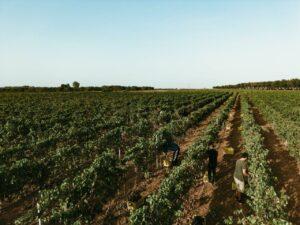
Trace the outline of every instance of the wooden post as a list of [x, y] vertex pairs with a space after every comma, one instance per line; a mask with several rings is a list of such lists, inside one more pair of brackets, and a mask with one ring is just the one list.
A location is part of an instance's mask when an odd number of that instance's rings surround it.
[[137, 184], [137, 178], [139, 174], [138, 172], [138, 168], [136, 166], [135, 168], [135, 172], [134, 176], [135, 176], [134, 182], [134, 186], [138, 185]]
[[162, 166], [162, 160], [160, 156], [159, 157], [159, 170]]
[[119, 161], [121, 158], [121, 149], [119, 148], [118, 153]]
[[37, 202], [37, 206], [38, 218], [38, 225], [42, 225], [41, 216], [40, 204], [38, 203]]

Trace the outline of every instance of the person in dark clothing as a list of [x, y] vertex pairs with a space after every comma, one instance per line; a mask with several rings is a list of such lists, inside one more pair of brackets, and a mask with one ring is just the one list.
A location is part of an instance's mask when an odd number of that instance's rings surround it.
[[180, 153], [180, 148], [176, 143], [172, 142], [166, 142], [163, 146], [163, 151], [165, 154], [169, 151], [173, 151], [173, 154], [172, 165], [176, 165], [178, 161], [179, 151]]
[[216, 149], [215, 149], [213, 145], [211, 145], [207, 151], [206, 153], [208, 157], [208, 176], [209, 182], [214, 183], [215, 183], [216, 172], [217, 164], [218, 153]]

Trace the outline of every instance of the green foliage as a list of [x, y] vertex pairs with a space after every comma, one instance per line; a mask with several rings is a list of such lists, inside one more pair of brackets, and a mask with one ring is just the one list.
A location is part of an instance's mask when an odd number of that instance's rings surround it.
[[80, 87], [80, 83], [76, 81], [74, 81], [72, 85], [74, 89], [78, 89]]
[[150, 165], [149, 161], [152, 161], [154, 152], [155, 151], [149, 151], [149, 149], [153, 149], [153, 148], [150, 144], [145, 138], [139, 138], [138, 143], [133, 147], [127, 150], [125, 156], [125, 160], [127, 161], [131, 161], [138, 167], [140, 171], [146, 172], [148, 168], [148, 165]]
[[299, 112], [300, 104], [300, 97], [299, 92], [288, 92], [284, 93], [272, 92], [257, 92], [255, 93], [247, 93], [258, 107], [263, 114], [266, 119], [271, 122], [274, 127], [275, 131], [280, 135], [283, 140], [286, 140], [286, 144], [291, 156], [295, 157], [299, 162], [300, 158], [300, 127], [299, 129], [300, 121], [300, 110]]
[[107, 199], [110, 196], [117, 190], [118, 184], [122, 174], [122, 170], [118, 165], [118, 160], [113, 151], [106, 151], [94, 160], [92, 164], [73, 179], [65, 179], [60, 186], [54, 189], [48, 190], [41, 192], [41, 197], [40, 202], [42, 209], [46, 209], [55, 202], [59, 207], [52, 208], [52, 212], [50, 216], [46, 216], [51, 223], [60, 224], [69, 224], [70, 222], [69, 218], [75, 217], [79, 215], [84, 215], [89, 216], [89, 212], [96, 206], [91, 203], [97, 199], [98, 204], [103, 204]]
[[217, 86], [213, 88], [224, 88], [229, 89], [229, 88], [248, 89], [263, 89], [267, 90], [276, 89], [283, 90], [288, 89], [286, 90], [300, 89], [300, 79], [292, 79], [288, 80], [281, 80], [273, 81], [257, 82], [239, 83], [241, 84], [231, 85]]

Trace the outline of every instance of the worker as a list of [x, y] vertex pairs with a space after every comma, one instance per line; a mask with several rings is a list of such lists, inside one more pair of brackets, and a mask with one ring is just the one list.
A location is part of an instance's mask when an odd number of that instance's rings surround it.
[[244, 152], [241, 154], [241, 158], [236, 161], [235, 169], [234, 174], [234, 181], [236, 185], [236, 198], [239, 203], [242, 203], [242, 196], [245, 190], [245, 177], [247, 177], [249, 176], [247, 166], [248, 153]]
[[208, 178], [210, 183], [215, 183], [216, 179], [216, 174], [217, 162], [218, 154], [217, 150], [216, 150], [214, 145], [213, 144], [209, 146], [209, 148], [206, 152], [208, 159]]
[[172, 141], [170, 141], [166, 142], [163, 146], [163, 151], [166, 155], [168, 151], [172, 151], [173, 152], [172, 165], [177, 165], [178, 161], [179, 151], [180, 153], [180, 148], [177, 144]]

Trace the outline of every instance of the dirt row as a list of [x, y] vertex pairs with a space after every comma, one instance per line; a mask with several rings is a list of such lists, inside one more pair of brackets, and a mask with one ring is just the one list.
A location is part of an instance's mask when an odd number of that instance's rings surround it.
[[[240, 109], [240, 99], [238, 99], [233, 109], [223, 130], [219, 134], [219, 140], [217, 144], [218, 156], [218, 165], [216, 179], [216, 183], [214, 184], [204, 182], [201, 176], [198, 178], [195, 184], [184, 198], [182, 215], [173, 223], [176, 225], [191, 224], [194, 216], [200, 216], [206, 220], [206, 224], [222, 224], [223, 219], [233, 214], [234, 210], [240, 207], [234, 197], [234, 193], [231, 188], [231, 185], [233, 181], [233, 174], [235, 163], [239, 156], [241, 151], [241, 139], [240, 128], [241, 124]], [[228, 148], [230, 147], [234, 149], [234, 155], [225, 154], [224, 149]]]
[[[106, 204], [104, 206], [101, 213], [97, 216], [93, 224], [114, 225], [124, 225], [129, 223], [128, 219], [130, 214], [127, 208], [127, 200], [130, 193], [135, 192], [139, 192], [143, 199], [145, 198], [159, 188], [161, 182], [172, 169], [167, 169], [160, 166], [148, 179], [144, 179], [140, 176], [137, 176], [132, 173], [132, 176], [123, 187], [116, 197], [112, 199]], [[184, 137], [177, 141], [180, 147], [180, 152], [179, 161], [182, 160], [186, 151], [204, 131], [205, 129], [212, 120], [214, 118], [219, 114], [220, 110], [225, 103], [216, 109], [205, 119], [200, 123], [197, 127], [189, 129]], [[136, 181], [132, 182], [133, 178]]]
[[[194, 216], [201, 216], [205, 220], [207, 225], [211, 225], [224, 224], [224, 220], [230, 216], [235, 216], [234, 211], [239, 209], [243, 210], [244, 215], [250, 214], [250, 210], [246, 204], [239, 204], [235, 199], [234, 192], [231, 187], [233, 180], [233, 174], [236, 161], [239, 157], [242, 150], [241, 122], [240, 102], [238, 101], [235, 106], [224, 129], [219, 133], [218, 152], [218, 160], [217, 179], [215, 184], [207, 183], [203, 182], [203, 178], [199, 177], [192, 188], [189, 190], [188, 194], [184, 197], [182, 215], [173, 223], [176, 225], [191, 224]], [[296, 160], [288, 154], [287, 147], [284, 143], [275, 133], [271, 125], [265, 121], [257, 108], [252, 105], [252, 110], [256, 123], [262, 127], [262, 134], [264, 138], [264, 145], [269, 151], [268, 159], [271, 167], [272, 173], [276, 178], [275, 188], [277, 192], [284, 189], [289, 197], [288, 207], [287, 205], [288, 220], [294, 224], [300, 224], [300, 208], [299, 204], [300, 196], [300, 167]], [[228, 155], [224, 154], [224, 149], [231, 146], [235, 151], [234, 155]]]
[[275, 188], [278, 194], [280, 190], [285, 190], [289, 198], [287, 209], [290, 223], [291, 222], [294, 224], [300, 224], [300, 163], [296, 161], [293, 157], [289, 155], [285, 142], [280, 139], [276, 134], [272, 125], [265, 120], [262, 115], [256, 107], [251, 103], [253, 113], [255, 120], [262, 128], [262, 134], [264, 138], [264, 145], [269, 151], [268, 158], [271, 168], [272, 174], [276, 177]]

